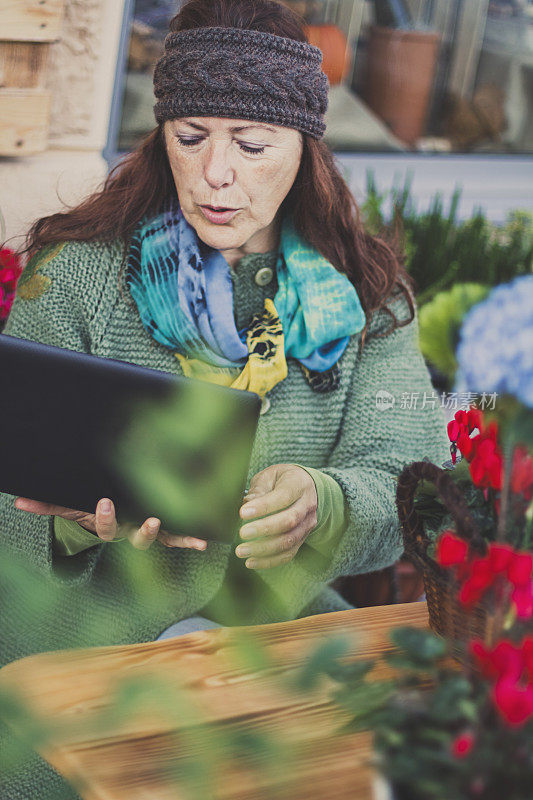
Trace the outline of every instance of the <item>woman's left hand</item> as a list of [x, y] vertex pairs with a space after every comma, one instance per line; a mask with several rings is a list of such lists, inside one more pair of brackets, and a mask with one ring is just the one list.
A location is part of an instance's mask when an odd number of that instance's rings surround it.
[[307, 471], [292, 464], [276, 464], [254, 475], [250, 488], [239, 514], [247, 523], [240, 528], [240, 536], [247, 541], [236, 548], [236, 556], [247, 558], [246, 567], [260, 569], [274, 567], [292, 560], [308, 535], [317, 526], [317, 495], [314, 481]]

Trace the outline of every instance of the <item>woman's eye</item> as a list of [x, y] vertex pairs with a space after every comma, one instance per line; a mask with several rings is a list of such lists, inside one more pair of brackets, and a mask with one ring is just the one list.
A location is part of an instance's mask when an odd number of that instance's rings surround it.
[[[265, 146], [254, 148], [248, 146], [243, 143], [239, 143], [240, 148], [245, 152], [254, 155], [263, 153], [265, 149]], [[197, 144], [201, 141], [201, 137], [186, 139], [178, 136], [177, 138], [180, 144], [187, 146], [192, 146]]]
[[264, 152], [265, 148], [263, 145], [263, 147], [255, 148], [250, 148], [249, 146], [242, 144], [244, 143], [239, 143], [239, 145], [243, 151], [248, 153], [255, 154], [259, 154]]

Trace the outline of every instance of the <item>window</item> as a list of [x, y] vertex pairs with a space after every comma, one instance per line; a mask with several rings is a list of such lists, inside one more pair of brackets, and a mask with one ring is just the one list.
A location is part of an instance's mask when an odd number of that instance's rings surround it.
[[[533, 0], [311, 0], [286, 0], [286, 4], [304, 16], [309, 40], [324, 52], [323, 68], [331, 85], [325, 140], [333, 151], [370, 152], [533, 153]], [[120, 152], [133, 148], [142, 136], [154, 127], [152, 74], [155, 61], [159, 58], [170, 19], [180, 8], [176, 0], [136, 0], [133, 12], [118, 145]]]
[[[479, 185], [492, 167], [499, 185], [493, 216], [504, 218], [505, 207], [531, 207], [527, 182], [532, 180], [533, 124], [533, 0], [282, 0], [303, 16], [309, 40], [323, 51], [323, 68], [331, 82], [324, 140], [338, 156], [348, 178], [356, 176], [362, 189], [364, 166], [377, 167], [391, 184], [393, 164], [413, 167], [425, 186], [421, 195], [433, 194], [439, 182], [455, 179], [478, 187], [479, 202], [486, 200], [486, 190]], [[132, 4], [128, 19], [126, 68], [116, 81], [121, 84], [122, 103], [115, 115], [115, 135], [110, 137], [108, 156], [114, 157], [135, 147], [142, 137], [154, 128], [152, 70], [161, 53], [170, 21], [184, 0], [125, 0]]]

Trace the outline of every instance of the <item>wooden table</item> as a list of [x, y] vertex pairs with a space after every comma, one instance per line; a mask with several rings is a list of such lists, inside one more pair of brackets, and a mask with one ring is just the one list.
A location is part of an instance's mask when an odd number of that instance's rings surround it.
[[[368, 733], [352, 733], [333, 737], [333, 732], [349, 717], [330, 700], [333, 681], [325, 677], [317, 690], [303, 696], [280, 689], [279, 678], [290, 676], [324, 637], [343, 636], [350, 641], [346, 662], [377, 657], [390, 649], [389, 630], [404, 625], [428, 628], [426, 604], [421, 602], [328, 613], [289, 622], [245, 628], [218, 628], [158, 642], [38, 654], [9, 664], [0, 671], [0, 687], [11, 687], [22, 693], [32, 709], [47, 719], [80, 723], [77, 731], [59, 739], [40, 753], [64, 776], [74, 782], [86, 779], [87, 787], [78, 790], [86, 800], [173, 800], [190, 797], [188, 790], [164, 774], [164, 764], [172, 763], [179, 772], [180, 760], [187, 757], [188, 738], [177, 751], [172, 737], [191, 721], [171, 722], [161, 714], [145, 711], [126, 723], [114, 718], [103, 733], [90, 732], [91, 721], [108, 705], [115, 681], [139, 677], [145, 686], [162, 676], [174, 686], [186, 690], [188, 699], [222, 736], [238, 730], [248, 735], [252, 729], [273, 734], [278, 743], [297, 742], [297, 756], [291, 761], [289, 786], [274, 770], [262, 774], [231, 761], [216, 775], [216, 800], [256, 800], [286, 796], [294, 800], [369, 800], [372, 796], [371, 741]], [[236, 666], [236, 636], [244, 630], [266, 647], [277, 668], [270, 669]], [[371, 674], [382, 678], [389, 669], [382, 665]]]

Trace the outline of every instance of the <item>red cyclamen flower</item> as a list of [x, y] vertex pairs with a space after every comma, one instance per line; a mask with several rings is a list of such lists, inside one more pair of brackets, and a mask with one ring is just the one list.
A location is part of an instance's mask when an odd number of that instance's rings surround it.
[[498, 712], [507, 724], [513, 727], [522, 727], [533, 715], [533, 636], [526, 636], [519, 646], [507, 640], [501, 641], [490, 651], [481, 640], [475, 640], [470, 643], [470, 651], [485, 677], [494, 682], [492, 698]]
[[456, 737], [452, 743], [452, 753], [455, 758], [464, 758], [470, 753], [474, 746], [475, 740], [473, 734], [466, 732]]
[[454, 532], [450, 530], [446, 530], [440, 536], [437, 544], [436, 559], [441, 566], [446, 567], [464, 563], [468, 554], [468, 545], [466, 541], [456, 536]]
[[6, 319], [9, 314], [14, 298], [17, 285], [22, 269], [20, 263], [20, 259], [15, 252], [7, 248], [4, 248], [0, 250], [0, 320]]
[[442, 533], [437, 542], [436, 562], [443, 567], [454, 569], [456, 578], [460, 583], [458, 598], [461, 604], [470, 608], [480, 601], [486, 592], [491, 588], [498, 598], [504, 597], [507, 588], [512, 589], [510, 598], [520, 619], [529, 619], [533, 617], [533, 554], [517, 551], [508, 544], [490, 543], [485, 556], [473, 555], [465, 541], [455, 535], [453, 531], [447, 530]]
[[512, 492], [516, 494], [523, 494], [525, 500], [529, 502], [533, 497], [533, 458], [524, 446], [516, 446], [513, 455], [513, 462], [510, 483]]
[[451, 448], [452, 461], [455, 465], [456, 459], [456, 452], [458, 448], [462, 456], [468, 460], [472, 457], [473, 451], [473, 439], [469, 436], [476, 428], [481, 432], [484, 427], [482, 411], [471, 406], [468, 411], [462, 410], [457, 411], [453, 420], [448, 423], [447, 430], [449, 439], [452, 443]]
[[473, 455], [470, 461], [470, 472], [474, 485], [480, 488], [491, 487], [500, 491], [503, 480], [503, 456], [497, 442], [498, 430], [496, 423], [491, 421], [487, 429], [473, 439]]

